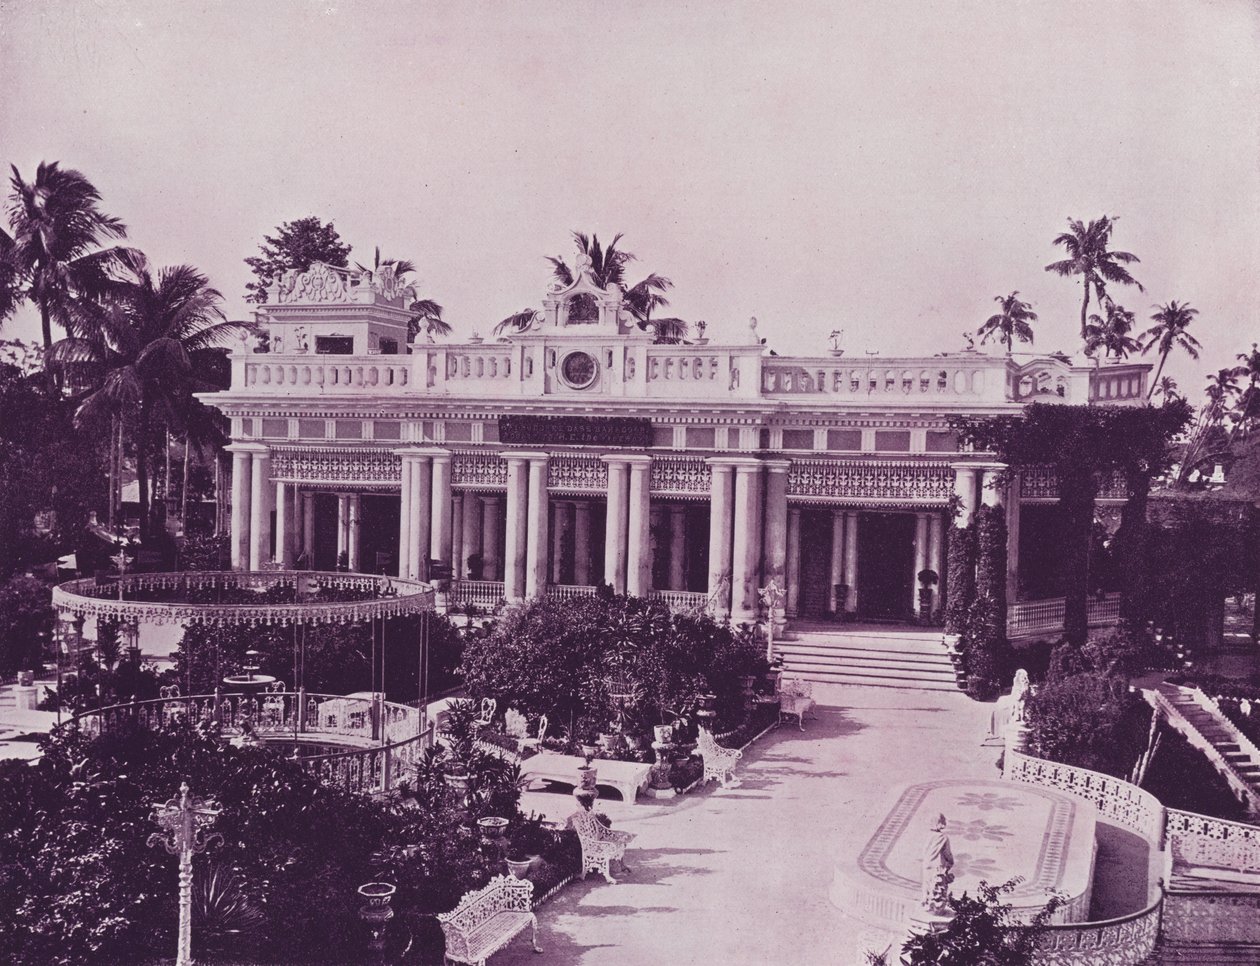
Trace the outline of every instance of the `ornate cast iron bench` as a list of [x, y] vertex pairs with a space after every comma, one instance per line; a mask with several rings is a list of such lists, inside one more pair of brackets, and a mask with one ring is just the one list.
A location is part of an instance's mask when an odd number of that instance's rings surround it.
[[742, 758], [742, 750], [728, 748], [718, 745], [712, 733], [702, 727], [698, 729], [697, 749], [702, 757], [704, 765], [703, 782], [707, 784], [711, 780], [718, 780], [724, 786], [737, 781], [734, 774], [735, 762]]
[[789, 679], [782, 682], [780, 694], [780, 722], [786, 716], [795, 716], [802, 731], [804, 718], [815, 706], [815, 702], [812, 696], [812, 683], [798, 679]]
[[481, 889], [465, 894], [454, 910], [437, 916], [445, 936], [444, 966], [451, 962], [483, 966], [488, 958], [503, 948], [528, 926], [532, 928], [533, 952], [542, 953], [537, 938], [537, 919], [532, 910], [533, 882], [501, 874]]
[[580, 878], [585, 879], [588, 872], [599, 872], [610, 884], [616, 882], [611, 873], [611, 863], [616, 860], [625, 870], [624, 855], [627, 845], [635, 836], [631, 833], [612, 830], [604, 826], [591, 810], [580, 809], [569, 817], [569, 823], [578, 835], [581, 847], [582, 859]]

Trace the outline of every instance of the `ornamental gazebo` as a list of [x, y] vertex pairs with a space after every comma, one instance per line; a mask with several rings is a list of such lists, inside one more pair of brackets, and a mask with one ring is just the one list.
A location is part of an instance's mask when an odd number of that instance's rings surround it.
[[[213, 694], [181, 695], [177, 686], [164, 687], [161, 698], [114, 705], [79, 714], [68, 724], [95, 733], [107, 732], [129, 722], [152, 726], [178, 719], [217, 721], [233, 741], [283, 746], [305, 769], [348, 790], [369, 793], [387, 792], [410, 774], [422, 749], [432, 741], [432, 727], [425, 719], [423, 700], [417, 708], [384, 700], [383, 689], [352, 695], [315, 694], [304, 690], [301, 660], [295, 662], [295, 689], [287, 690], [283, 682], [269, 679], [264, 687], [217, 689]], [[350, 573], [286, 571], [246, 572], [150, 573], [69, 581], [54, 588], [52, 604], [58, 615], [60, 636], [81, 646], [83, 625], [88, 618], [120, 622], [122, 639], [134, 646], [140, 625], [291, 626], [296, 630], [318, 624], [373, 623], [434, 610], [434, 588], [419, 581]], [[373, 687], [383, 678], [383, 662], [374, 662]], [[427, 642], [421, 636], [417, 657], [423, 667]], [[374, 648], [384, 635], [373, 634]]]

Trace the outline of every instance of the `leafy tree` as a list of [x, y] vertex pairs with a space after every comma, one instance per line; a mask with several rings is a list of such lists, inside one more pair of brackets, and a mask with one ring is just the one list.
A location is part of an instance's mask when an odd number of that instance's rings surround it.
[[1018, 299], [1019, 291], [1014, 291], [1006, 296], [998, 296], [993, 299], [1001, 305], [1001, 312], [990, 316], [977, 331], [981, 338], [982, 343], [986, 343], [992, 338], [997, 338], [1006, 346], [1007, 354], [1011, 354], [1013, 341], [1017, 337], [1021, 342], [1032, 343], [1034, 339], [1031, 323], [1036, 321], [1038, 317], [1029, 303]]
[[1139, 348], [1138, 342], [1129, 335], [1134, 323], [1134, 314], [1105, 296], [1103, 300], [1106, 312], [1106, 318], [1101, 317], [1096, 314], [1091, 315], [1085, 329], [1085, 340], [1084, 347], [1086, 355], [1093, 356], [1100, 347], [1104, 350], [1104, 356], [1110, 356], [1121, 360]]
[[140, 272], [138, 283], [127, 287], [112, 302], [83, 313], [77, 329], [84, 334], [57, 344], [56, 353], [59, 358], [93, 363], [106, 372], [98, 387], [84, 400], [76, 417], [83, 426], [101, 426], [116, 416], [130, 427], [137, 456], [141, 529], [150, 533], [150, 456], [157, 443], [154, 433], [160, 425], [163, 445], [170, 428], [195, 429], [204, 424], [205, 413], [196, 409], [193, 391], [216, 388], [198, 377], [217, 348], [229, 344], [235, 335], [253, 329], [250, 323], [226, 320], [220, 308], [221, 296], [201, 273], [186, 264], [161, 270], [156, 279], [147, 269]]
[[53, 620], [51, 601], [51, 587], [43, 581], [29, 577], [20, 576], [12, 578], [0, 586], [0, 673], [7, 674], [22, 670], [38, 669], [43, 665], [45, 647], [50, 638]]
[[[0, 261], [6, 266], [0, 274], [0, 320], [19, 301], [29, 301], [39, 310], [44, 351], [49, 352], [53, 346], [52, 325], [54, 321], [73, 334], [76, 306], [83, 301], [99, 301], [112, 295], [143, 263], [143, 256], [135, 249], [123, 247], [102, 247], [107, 241], [126, 237], [126, 225], [99, 209], [100, 193], [81, 172], [61, 168], [58, 162], [41, 162], [32, 181], [25, 181], [16, 167], [11, 168], [9, 207], [10, 233], [0, 232]], [[50, 387], [53, 383], [54, 369], [50, 366], [45, 371]]]
[[1156, 311], [1151, 317], [1156, 324], [1143, 332], [1139, 338], [1139, 346], [1144, 355], [1154, 348], [1159, 350], [1159, 364], [1152, 378], [1148, 398], [1152, 398], [1155, 392], [1168, 357], [1174, 348], [1180, 348], [1197, 361], [1201, 344], [1186, 330], [1198, 312], [1187, 303], [1179, 303], [1174, 300], [1163, 306], [1156, 306]]
[[1176, 380], [1172, 377], [1168, 376], [1163, 376], [1157, 382], [1153, 380], [1151, 391], [1147, 398], [1152, 398], [1154, 394], [1160, 395], [1162, 400], [1166, 402], [1183, 398], [1179, 392]]
[[[1062, 646], [1052, 659], [1051, 676], [1028, 700], [1026, 716], [1029, 728], [1029, 749], [1038, 757], [1127, 779], [1143, 747], [1151, 711], [1141, 697], [1130, 690], [1127, 677], [1098, 670], [1077, 670], [1081, 665], [1071, 663], [1075, 648]], [[1063, 666], [1066, 673], [1061, 676], [1055, 673], [1056, 666]]]
[[1065, 277], [1076, 275], [1082, 277], [1083, 297], [1080, 316], [1080, 335], [1083, 340], [1087, 337], [1087, 319], [1091, 290], [1096, 294], [1099, 302], [1103, 301], [1109, 283], [1137, 286], [1140, 292], [1144, 290], [1124, 266], [1139, 262], [1138, 257], [1127, 252], [1108, 249], [1116, 218], [1104, 215], [1086, 224], [1076, 219], [1068, 219], [1069, 230], [1057, 236], [1052, 243], [1063, 247], [1068, 257], [1045, 266], [1045, 270]]
[[[1028, 924], [1020, 924], [1011, 905], [1002, 901], [1003, 897], [1013, 892], [1021, 880], [1017, 878], [997, 886], [981, 882], [974, 898], [966, 892], [949, 900], [954, 916], [944, 930], [910, 937], [902, 947], [900, 962], [906, 966], [1030, 966], [1034, 963], [1037, 946], [1054, 914], [1063, 903], [1062, 896], [1053, 896]], [[874, 966], [889, 966], [885, 956], [868, 955], [868, 962]]]
[[258, 280], [247, 285], [246, 301], [258, 304], [267, 303], [269, 287], [288, 270], [307, 271], [316, 260], [335, 267], [346, 267], [351, 247], [343, 243], [332, 222], [325, 224], [316, 215], [281, 224], [275, 236], [264, 236], [264, 242], [260, 247], [261, 255], [244, 259]]

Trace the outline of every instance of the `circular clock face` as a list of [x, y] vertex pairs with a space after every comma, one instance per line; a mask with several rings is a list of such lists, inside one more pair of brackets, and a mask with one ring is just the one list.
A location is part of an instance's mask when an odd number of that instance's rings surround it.
[[562, 379], [570, 388], [581, 389], [586, 388], [594, 382], [598, 372], [598, 366], [595, 359], [587, 352], [575, 351], [564, 357], [560, 365]]

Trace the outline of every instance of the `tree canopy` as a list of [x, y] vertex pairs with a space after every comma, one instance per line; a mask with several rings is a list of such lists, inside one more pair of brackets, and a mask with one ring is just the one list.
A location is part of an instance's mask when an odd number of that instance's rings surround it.
[[336, 267], [346, 267], [351, 247], [343, 243], [332, 222], [323, 223], [316, 215], [281, 224], [274, 235], [264, 236], [264, 242], [260, 246], [260, 255], [244, 259], [258, 280], [247, 284], [246, 300], [261, 305], [269, 300], [268, 289], [287, 270], [306, 271], [316, 260]]

